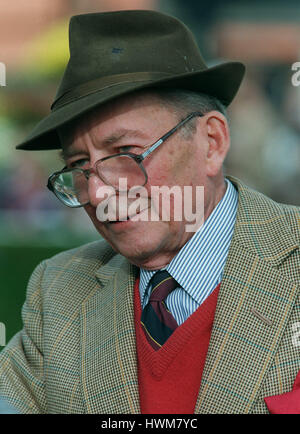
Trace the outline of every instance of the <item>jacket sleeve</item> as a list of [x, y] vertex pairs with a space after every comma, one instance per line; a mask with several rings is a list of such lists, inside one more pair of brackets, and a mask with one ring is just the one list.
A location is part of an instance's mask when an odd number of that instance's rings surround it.
[[26, 300], [22, 308], [23, 329], [14, 336], [0, 354], [0, 398], [4, 398], [8, 404], [13, 406], [19, 413], [47, 413], [46, 408], [45, 385], [43, 373], [43, 320], [42, 311], [41, 282], [45, 267], [45, 262], [41, 262], [35, 269], [30, 279], [27, 290]]

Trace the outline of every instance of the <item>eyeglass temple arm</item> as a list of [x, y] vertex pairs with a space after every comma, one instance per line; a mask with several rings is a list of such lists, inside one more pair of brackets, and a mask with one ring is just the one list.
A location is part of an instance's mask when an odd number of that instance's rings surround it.
[[178, 129], [191, 119], [194, 117], [199, 116], [203, 116], [203, 114], [199, 112], [193, 112], [179, 123], [156, 142], [147, 150], [142, 154], [141, 153], [140, 158], [141, 162], [143, 160], [152, 152], [159, 146], [171, 135]]

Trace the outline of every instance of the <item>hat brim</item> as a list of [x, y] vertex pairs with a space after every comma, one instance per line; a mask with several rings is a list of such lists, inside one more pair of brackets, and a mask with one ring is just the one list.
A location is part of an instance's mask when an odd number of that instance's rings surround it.
[[38, 123], [32, 132], [23, 142], [16, 146], [16, 149], [27, 150], [41, 150], [60, 149], [61, 147], [56, 129], [71, 121], [92, 109], [119, 97], [133, 92], [139, 90], [150, 88], [176, 88], [189, 90], [197, 92], [201, 92], [218, 98], [225, 106], [229, 105], [235, 96], [239, 88], [245, 72], [245, 66], [239, 62], [228, 62], [200, 71], [196, 71], [165, 78], [150, 80], [140, 80], [129, 82], [120, 82], [110, 86], [102, 87], [87, 94], [79, 97], [72, 101], [51, 112], [48, 116]]

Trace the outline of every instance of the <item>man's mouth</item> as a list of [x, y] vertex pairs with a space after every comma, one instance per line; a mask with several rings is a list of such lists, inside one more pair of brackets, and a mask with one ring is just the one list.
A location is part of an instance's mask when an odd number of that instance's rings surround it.
[[115, 220], [109, 221], [106, 223], [112, 224], [126, 221], [130, 220], [130, 219], [129, 215], [126, 219], [119, 220]]
[[148, 209], [148, 207], [146, 208], [142, 209], [144, 210], [139, 211], [134, 214], [130, 216], [127, 216], [126, 218], [114, 220], [107, 221], [107, 223], [112, 224], [124, 222], [130, 220], [138, 215], [144, 211]]

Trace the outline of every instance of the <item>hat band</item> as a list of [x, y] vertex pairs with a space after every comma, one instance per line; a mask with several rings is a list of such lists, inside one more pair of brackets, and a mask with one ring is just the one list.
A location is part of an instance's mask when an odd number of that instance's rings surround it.
[[88, 95], [97, 92], [97, 91], [106, 89], [113, 86], [128, 83], [135, 83], [142, 82], [153, 81], [170, 77], [175, 77], [174, 74], [171, 74], [163, 72], [137, 72], [139, 73], [118, 74], [111, 76], [98, 78], [94, 80], [88, 81], [88, 82], [69, 90], [64, 93], [54, 101], [51, 107], [51, 111], [55, 111], [63, 106]]

